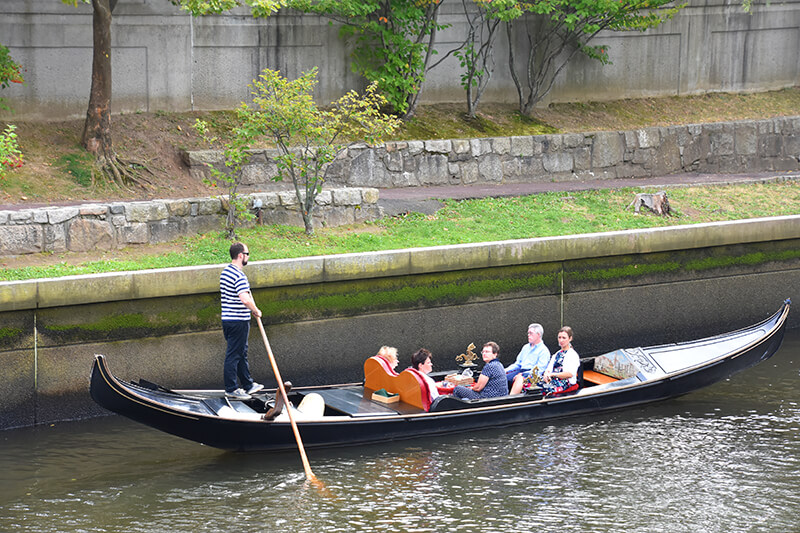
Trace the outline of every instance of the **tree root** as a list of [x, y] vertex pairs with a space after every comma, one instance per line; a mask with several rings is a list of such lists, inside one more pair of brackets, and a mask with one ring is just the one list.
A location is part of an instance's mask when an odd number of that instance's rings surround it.
[[100, 180], [105, 183], [109, 183], [121, 189], [132, 192], [136, 189], [154, 189], [152, 182], [145, 175], [155, 175], [145, 162], [131, 159], [122, 159], [115, 155], [111, 157], [101, 157], [97, 159], [95, 167], [92, 173], [92, 183], [93, 187], [97, 185]]

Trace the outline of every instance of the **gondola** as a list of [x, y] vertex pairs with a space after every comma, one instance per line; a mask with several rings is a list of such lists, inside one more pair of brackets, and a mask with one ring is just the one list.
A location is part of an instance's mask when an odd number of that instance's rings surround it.
[[[623, 408], [676, 397], [715, 383], [773, 356], [782, 343], [791, 301], [787, 300], [773, 316], [755, 325], [720, 335], [686, 342], [618, 350], [582, 360], [579, 390], [564, 395], [544, 396], [540, 393], [526, 393], [482, 400], [460, 400], [450, 396], [440, 396], [428, 405], [419, 401], [423, 394], [412, 378], [405, 378], [399, 401], [388, 403], [374, 396], [376, 383], [388, 383], [375, 363], [365, 363], [366, 382], [316, 387], [296, 388], [289, 393], [289, 400], [306, 449], [343, 446], [454, 433], [556, 419]], [[264, 414], [274, 407], [275, 395], [269, 393], [246, 400], [230, 400], [221, 391], [169, 390], [147, 381], [123, 382], [110, 373], [106, 356], [95, 355], [90, 386], [91, 397], [106, 409], [165, 432], [203, 444], [227, 450], [249, 451], [254, 450], [276, 451], [294, 449], [296, 444], [286, 413], [268, 421]], [[303, 409], [304, 399], [317, 399], [317, 413]], [[392, 397], [395, 391], [388, 390], [387, 397]]]

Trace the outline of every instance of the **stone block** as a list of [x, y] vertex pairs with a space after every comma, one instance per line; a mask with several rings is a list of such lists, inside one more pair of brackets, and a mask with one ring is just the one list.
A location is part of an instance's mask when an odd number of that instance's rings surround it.
[[44, 226], [43, 250], [51, 252], [63, 252], [67, 250], [66, 239], [66, 231], [63, 224], [51, 225]]
[[762, 157], [771, 158], [777, 157], [781, 155], [781, 150], [782, 140], [780, 136], [772, 134], [767, 135], [762, 135], [759, 141], [759, 153]]
[[241, 184], [250, 186], [267, 184], [272, 181], [274, 177], [278, 174], [277, 166], [273, 163], [262, 162], [264, 163], [253, 163], [243, 166], [241, 172]]
[[429, 140], [424, 142], [425, 150], [430, 153], [449, 154], [452, 149], [450, 140]]
[[34, 223], [39, 224], [48, 224], [48, 216], [46, 211], [42, 209], [36, 209], [32, 211], [32, 218]]
[[592, 158], [591, 155], [591, 149], [588, 147], [581, 147], [573, 150], [574, 164], [574, 168], [576, 171], [585, 170], [589, 170], [591, 167]]
[[149, 229], [148, 224], [144, 223], [134, 223], [120, 229], [119, 235], [120, 235], [122, 243], [127, 244], [146, 244], [150, 242]]
[[751, 123], [740, 123], [735, 125], [734, 136], [734, 152], [738, 155], [752, 155], [757, 153], [758, 145], [757, 128], [755, 124]]
[[448, 168], [448, 160], [447, 156], [435, 154], [420, 157], [419, 162], [418, 174], [420, 184], [425, 185], [439, 185], [448, 184], [450, 175]]
[[27, 224], [33, 222], [33, 212], [30, 210], [22, 210], [18, 211], [11, 211], [8, 220], [8, 224]]
[[471, 149], [469, 140], [458, 139], [451, 141], [452, 149], [455, 154], [460, 155], [469, 154]]
[[540, 136], [539, 135], [537, 140], [541, 141], [542, 153], [553, 153], [560, 152], [563, 147], [563, 137], [560, 135], [544, 135]]
[[108, 214], [108, 206], [103, 204], [88, 204], [79, 206], [79, 212], [80, 216], [90, 216], [103, 217]]
[[213, 198], [198, 198], [195, 204], [197, 207], [196, 212], [193, 208], [193, 215], [208, 215], [219, 214], [222, 210], [222, 200], [218, 196]]
[[542, 163], [545, 171], [554, 173], [563, 172], [572, 172], [574, 163], [572, 153], [558, 152], [553, 153], [544, 153], [542, 156]]
[[0, 225], [4, 225], [8, 222], [10, 214], [10, 212], [8, 211], [0, 211]]
[[280, 204], [277, 192], [261, 192], [259, 193], [254, 193], [250, 195], [251, 200], [261, 200], [262, 204], [262, 208], [272, 208], [276, 207]]
[[471, 160], [460, 163], [461, 175], [461, 180], [462, 184], [466, 185], [476, 183], [480, 178], [480, 174], [477, 161], [473, 159]]
[[164, 200], [168, 211], [169, 216], [178, 217], [183, 217], [191, 215], [191, 203], [187, 200], [183, 199], [181, 200]]
[[111, 222], [114, 227], [118, 227], [119, 228], [125, 226], [127, 222], [125, 216], [123, 215], [113, 215], [111, 218]]
[[314, 200], [315, 204], [318, 206], [327, 206], [331, 205], [333, 201], [332, 192], [331, 190], [323, 190], [318, 193]]
[[616, 132], [597, 132], [594, 137], [594, 141], [592, 147], [592, 168], [601, 168], [610, 167], [619, 164], [623, 161], [624, 149], [624, 137], [620, 134]]
[[521, 159], [516, 157], [511, 158], [506, 158], [502, 159], [502, 172], [504, 181], [511, 180], [518, 181], [518, 179], [521, 174]]
[[534, 155], [533, 146], [533, 138], [530, 136], [515, 136], [510, 138], [511, 146], [511, 155], [519, 157], [529, 157]]
[[473, 157], [478, 157], [482, 155], [487, 154], [492, 152], [491, 140], [483, 138], [470, 139], [470, 144], [471, 152]]
[[355, 223], [355, 212], [356, 210], [351, 207], [333, 207], [326, 210], [321, 215], [321, 225], [329, 227], [336, 227]]
[[420, 184], [415, 173], [411, 172], [404, 172], [400, 173], [392, 173], [392, 187], [406, 187], [419, 186]]
[[483, 181], [501, 183], [503, 179], [503, 168], [501, 158], [495, 154], [489, 154], [479, 159], [478, 164], [479, 174]]
[[163, 201], [149, 201], [145, 202], [133, 202], [126, 205], [126, 217], [129, 222], [148, 222], [162, 220], [166, 219], [169, 215], [166, 205]]
[[410, 155], [416, 155], [422, 153], [424, 150], [424, 141], [408, 141], [408, 146], [407, 150]]
[[277, 193], [278, 195], [280, 206], [294, 208], [299, 206], [299, 202], [295, 193], [295, 191], [282, 191]]
[[652, 172], [656, 175], [664, 175], [674, 173], [680, 171], [682, 167], [680, 149], [678, 145], [678, 139], [676, 135], [664, 135], [659, 147], [654, 150], [654, 155], [652, 163]]
[[731, 132], [725, 131], [715, 131], [709, 134], [710, 149], [711, 153], [718, 157], [729, 156], [734, 155], [734, 136]]
[[374, 150], [367, 150], [354, 159], [351, 164], [350, 175], [347, 180], [348, 185], [353, 186], [383, 187], [387, 187], [391, 185], [391, 179], [382, 160], [376, 156]]
[[60, 207], [62, 208], [47, 209], [48, 220], [49, 224], [60, 224], [77, 216], [79, 212], [78, 208], [74, 207]]
[[148, 224], [150, 233], [150, 243], [154, 243], [169, 242], [175, 240], [183, 235], [182, 227], [181, 223], [174, 221], [162, 221]]
[[338, 206], [353, 206], [362, 204], [361, 190], [358, 188], [343, 188], [341, 189], [335, 189], [332, 191], [333, 205]]
[[14, 226], [0, 226], [0, 255], [12, 255], [33, 253], [37, 253], [43, 251], [43, 231], [41, 226], [37, 225], [18, 225]]
[[388, 171], [399, 172], [403, 170], [403, 154], [399, 152], [387, 152], [383, 159], [384, 163]]
[[362, 194], [362, 199], [363, 203], [368, 204], [377, 204], [379, 200], [379, 190], [375, 188], [363, 188], [361, 192]]
[[658, 128], [653, 127], [639, 130], [636, 131], [638, 148], [655, 148], [660, 142], [660, 134]]
[[792, 158], [796, 159], [800, 159], [800, 135], [791, 135], [783, 138], [784, 150], [785, 155]]
[[694, 137], [694, 139], [683, 148], [682, 159], [682, 166], [687, 169], [697, 165], [704, 165], [710, 154], [710, 147], [709, 138], [703, 135]]
[[67, 235], [67, 247], [69, 251], [78, 252], [82, 252], [94, 250], [109, 250], [114, 248], [115, 244], [113, 228], [109, 222], [93, 219], [75, 219], [68, 223], [69, 227]]
[[569, 134], [564, 134], [563, 138], [564, 146], [569, 149], [576, 148], [584, 145], [584, 135], [579, 133], [571, 133]]
[[492, 149], [494, 153], [500, 155], [504, 155], [510, 153], [511, 149], [511, 141], [509, 137], [498, 137], [492, 139]]

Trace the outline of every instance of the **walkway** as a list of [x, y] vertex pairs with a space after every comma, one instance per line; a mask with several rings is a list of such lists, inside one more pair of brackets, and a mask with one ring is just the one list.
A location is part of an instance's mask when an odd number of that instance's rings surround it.
[[410, 211], [431, 214], [442, 206], [441, 199], [468, 199], [494, 197], [522, 196], [546, 192], [566, 192], [633, 187], [646, 189], [654, 192], [661, 189], [677, 187], [727, 185], [758, 183], [766, 183], [791, 180], [800, 180], [800, 172], [763, 172], [746, 174], [677, 174], [659, 177], [641, 178], [626, 178], [597, 180], [499, 184], [493, 185], [486, 184], [466, 186], [460, 185], [380, 189], [379, 203], [388, 217]]

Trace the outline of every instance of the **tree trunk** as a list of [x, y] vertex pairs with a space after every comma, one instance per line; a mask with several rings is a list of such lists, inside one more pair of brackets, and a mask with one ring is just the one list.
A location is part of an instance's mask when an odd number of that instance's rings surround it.
[[102, 167], [112, 162], [115, 158], [112, 144], [110, 124], [110, 108], [112, 89], [111, 54], [111, 24], [112, 16], [110, 0], [92, 0], [93, 12], [93, 56], [91, 86], [89, 103], [82, 138], [82, 145], [97, 158]]

